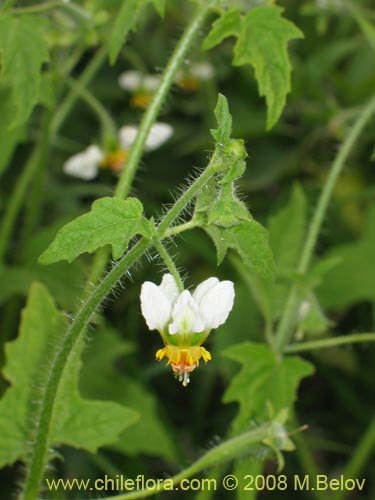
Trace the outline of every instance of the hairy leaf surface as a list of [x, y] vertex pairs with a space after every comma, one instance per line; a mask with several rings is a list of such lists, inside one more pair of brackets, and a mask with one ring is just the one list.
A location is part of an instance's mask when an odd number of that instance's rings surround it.
[[71, 262], [81, 254], [86, 252], [91, 253], [100, 247], [111, 244], [114, 259], [120, 258], [127, 248], [129, 242], [136, 234], [151, 237], [153, 228], [152, 223], [143, 217], [143, 208], [141, 202], [135, 198], [122, 199], [105, 197], [94, 202], [90, 212], [75, 219], [61, 228], [58, 232], [54, 240], [43, 254], [39, 257], [39, 263], [48, 264], [64, 259]]

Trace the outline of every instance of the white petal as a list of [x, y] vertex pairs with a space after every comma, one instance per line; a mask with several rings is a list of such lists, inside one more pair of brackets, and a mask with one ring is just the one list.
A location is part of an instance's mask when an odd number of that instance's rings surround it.
[[161, 331], [164, 329], [170, 318], [171, 312], [171, 305], [168, 299], [158, 286], [151, 282], [146, 282], [142, 284], [141, 295], [141, 310], [143, 315], [150, 330], [157, 330]]
[[219, 279], [215, 277], [211, 277], [201, 283], [196, 289], [193, 294], [193, 297], [199, 307], [199, 305], [202, 299], [207, 292], [212, 288], [219, 283]]
[[190, 71], [192, 75], [200, 80], [208, 80], [213, 77], [214, 73], [214, 69], [212, 65], [210, 63], [206, 62], [199, 62], [201, 63], [197, 63], [193, 64]]
[[131, 70], [124, 72], [119, 76], [118, 80], [119, 86], [125, 90], [133, 91], [138, 89], [141, 85], [142, 79], [143, 79], [143, 75], [139, 72], [134, 70]]
[[158, 86], [160, 82], [160, 76], [156, 75], [146, 75], [143, 80], [141, 85], [143, 89], [151, 92], [155, 91]]
[[130, 148], [134, 142], [136, 138], [138, 131], [138, 127], [130, 125], [129, 126], [125, 126], [121, 127], [118, 133], [119, 141], [122, 148], [126, 150]]
[[156, 149], [164, 143], [172, 136], [173, 132], [173, 127], [169, 124], [158, 122], [160, 123], [155, 123], [152, 127], [146, 140], [145, 149], [149, 151]]
[[100, 149], [96, 146], [91, 146], [84, 151], [73, 156], [66, 161], [63, 166], [63, 171], [68, 175], [86, 180], [91, 180], [97, 176], [98, 170], [98, 163], [103, 159], [103, 154]]
[[91, 162], [100, 163], [104, 157], [104, 154], [99, 147], [95, 145], [91, 145], [84, 151], [85, 155], [88, 162]]
[[171, 274], [164, 274], [160, 285], [159, 288], [164, 294], [168, 299], [170, 301], [171, 305], [173, 305], [177, 299], [179, 295], [179, 292], [177, 284], [174, 278]]
[[199, 303], [199, 307], [200, 315], [206, 323], [206, 328], [211, 329], [216, 328], [225, 322], [233, 306], [234, 296], [234, 289], [232, 281], [223, 281], [208, 289], [207, 291], [202, 297]]
[[205, 323], [199, 315], [199, 309], [192, 297], [189, 291], [185, 290], [179, 296], [173, 308], [172, 315], [173, 321], [169, 326], [169, 334], [188, 334], [202, 332], [205, 328]]

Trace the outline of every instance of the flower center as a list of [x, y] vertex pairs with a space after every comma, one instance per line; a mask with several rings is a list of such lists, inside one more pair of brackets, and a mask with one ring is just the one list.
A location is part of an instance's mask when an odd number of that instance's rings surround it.
[[100, 164], [100, 168], [107, 168], [115, 172], [120, 172], [122, 169], [128, 157], [128, 151], [122, 149], [118, 149], [118, 150], [108, 153], [103, 159]]
[[193, 370], [199, 366], [199, 360], [202, 358], [206, 363], [211, 359], [211, 355], [203, 346], [194, 346], [186, 348], [181, 348], [177, 346], [170, 345], [166, 345], [163, 349], [159, 349], [156, 353], [156, 359], [160, 360], [167, 356], [168, 360], [167, 364], [171, 364], [175, 377], [179, 379], [185, 388], [189, 382], [189, 375]]
[[200, 88], [201, 84], [199, 80], [196, 78], [188, 76], [182, 76], [176, 81], [177, 85], [185, 91], [188, 92], [192, 92], [196, 91]]
[[152, 94], [144, 92], [138, 92], [131, 97], [130, 101], [130, 105], [133, 107], [143, 108], [147, 108], [153, 96]]

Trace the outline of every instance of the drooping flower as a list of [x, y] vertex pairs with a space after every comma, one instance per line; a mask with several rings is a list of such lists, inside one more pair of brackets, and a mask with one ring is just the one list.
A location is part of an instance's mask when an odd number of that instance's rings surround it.
[[[100, 168], [109, 169], [115, 173], [119, 173], [123, 168], [128, 156], [130, 148], [134, 142], [138, 132], [138, 127], [130, 125], [119, 128], [117, 146], [109, 151], [103, 151], [97, 145], [92, 145], [82, 152], [74, 155], [67, 160], [63, 166], [63, 171], [68, 175], [86, 180], [92, 180], [97, 176]], [[173, 129], [171, 125], [160, 122], [154, 124], [151, 128], [145, 144], [145, 151], [151, 151], [156, 149], [166, 142], [173, 135]]]
[[151, 282], [143, 283], [141, 293], [141, 310], [149, 329], [159, 331], [164, 343], [164, 347], [156, 352], [156, 358], [160, 360], [166, 357], [176, 377], [186, 386], [189, 382], [189, 375], [199, 364], [200, 358], [207, 362], [211, 359], [211, 354], [201, 345], [208, 336], [212, 329], [217, 328], [225, 322], [233, 306], [234, 296], [234, 287], [231, 281], [220, 281], [215, 277], [211, 277], [200, 284], [192, 294], [187, 290], [179, 292], [176, 282], [171, 274], [165, 274], [159, 286]]
[[213, 78], [215, 72], [213, 66], [208, 62], [199, 62], [188, 65], [182, 70], [178, 71], [175, 80], [177, 85], [182, 89], [187, 92], [193, 92], [199, 89], [202, 83]]
[[141, 72], [134, 70], [124, 71], [119, 77], [118, 82], [121, 88], [131, 94], [130, 105], [134, 107], [146, 108], [150, 102], [160, 82], [160, 76], [153, 74], [142, 74]]

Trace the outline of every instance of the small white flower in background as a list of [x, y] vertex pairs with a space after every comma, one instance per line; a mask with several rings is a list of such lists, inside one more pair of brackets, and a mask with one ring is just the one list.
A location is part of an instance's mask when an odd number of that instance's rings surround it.
[[98, 166], [104, 157], [104, 153], [100, 149], [100, 148], [94, 145], [92, 145], [82, 152], [72, 156], [65, 162], [63, 166], [63, 170], [66, 174], [71, 176], [80, 178], [84, 180], [91, 180], [96, 177], [98, 170]]
[[134, 70], [124, 71], [119, 77], [118, 82], [121, 88], [133, 94], [130, 100], [130, 104], [135, 107], [140, 107], [142, 108], [147, 107], [153, 96], [160, 82], [160, 75], [145, 75], [138, 71]]
[[[130, 149], [136, 138], [139, 127], [128, 125], [120, 128], [118, 132], [118, 148], [109, 152], [102, 151], [98, 146], [92, 145], [82, 152], [72, 156], [63, 164], [63, 171], [68, 175], [89, 181], [95, 178], [98, 174], [100, 168], [107, 168], [115, 172], [120, 172], [125, 164]], [[168, 124], [160, 122], [153, 125], [146, 140], [145, 147], [145, 151], [152, 151], [158, 148], [168, 140], [173, 135], [173, 127]]]
[[183, 90], [188, 91], [193, 91], [197, 90], [200, 86], [202, 82], [209, 80], [213, 77], [215, 73], [214, 68], [209, 62], [198, 62], [190, 65], [185, 68], [177, 73], [176, 78], [176, 82]]
[[172, 275], [165, 274], [159, 286], [151, 282], [146, 282], [142, 285], [141, 296], [141, 307], [142, 313], [150, 330], [158, 330], [162, 337], [165, 347], [157, 351], [156, 358], [160, 360], [164, 357], [167, 357], [175, 375], [185, 386], [189, 383], [189, 375], [198, 365], [201, 358], [206, 362], [211, 359], [211, 354], [201, 345], [208, 336], [211, 330], [217, 328], [225, 322], [233, 306], [234, 298], [234, 287], [231, 281], [220, 281], [215, 277], [211, 277], [200, 284], [192, 294], [187, 290], [179, 293], [177, 285]]

